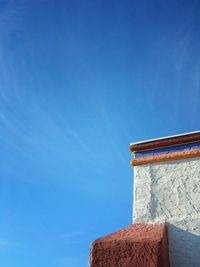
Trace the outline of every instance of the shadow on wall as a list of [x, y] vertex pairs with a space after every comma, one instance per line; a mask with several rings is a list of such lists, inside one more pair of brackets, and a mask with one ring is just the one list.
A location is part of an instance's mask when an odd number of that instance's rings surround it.
[[186, 230], [184, 230], [172, 224], [168, 223], [167, 222], [168, 230], [169, 247], [170, 263], [170, 267], [195, 267], [200, 266], [200, 238], [199, 231], [197, 235]]

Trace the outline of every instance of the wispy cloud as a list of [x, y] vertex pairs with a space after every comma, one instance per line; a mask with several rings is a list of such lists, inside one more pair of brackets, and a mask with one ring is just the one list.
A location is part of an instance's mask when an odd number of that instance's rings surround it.
[[88, 267], [89, 263], [88, 262], [88, 257], [87, 259], [83, 259], [72, 257], [68, 256], [70, 257], [63, 257], [58, 259], [57, 262], [59, 267]]
[[6, 247], [10, 246], [10, 241], [7, 240], [7, 239], [0, 237], [0, 249], [3, 248], [8, 248]]
[[174, 50], [175, 66], [176, 70], [178, 73], [182, 71], [185, 66], [185, 65], [188, 61], [190, 55], [189, 52], [190, 46], [193, 39], [191, 32], [190, 31], [177, 38], [177, 42], [175, 46], [174, 45]]
[[68, 244], [73, 245], [71, 244], [76, 244], [81, 243], [83, 237], [83, 233], [82, 233], [79, 231], [73, 231], [71, 232], [63, 233], [60, 237], [65, 244], [67, 243]]
[[[18, 95], [18, 93], [16, 90], [17, 77], [16, 74], [16, 67], [14, 63], [13, 59], [10, 53], [8, 44], [13, 40], [10, 37], [14, 34], [12, 33], [19, 35], [23, 27], [24, 23], [24, 14], [26, 13], [27, 5], [24, 0], [19, 1], [17, 5], [12, 1], [7, 1], [1, 6], [0, 13], [0, 97], [7, 103], [9, 95], [14, 94], [16, 98]], [[7, 90], [9, 86], [12, 90]]]
[[65, 240], [78, 237], [82, 234], [80, 233], [82, 232], [76, 231], [72, 232], [69, 232], [62, 234], [62, 238], [67, 239]]
[[[74, 247], [74, 248], [78, 253], [79, 247], [80, 249], [80, 244], [77, 244], [83, 242], [84, 238], [83, 236], [83, 232], [74, 230], [76, 231], [73, 231], [67, 232], [60, 234], [58, 237], [60, 243], [61, 240], [65, 247], [69, 244], [71, 249], [73, 245]], [[77, 256], [72, 255], [68, 253], [68, 255], [62, 255], [64, 256], [57, 259], [58, 266], [63, 267], [69, 267], [67, 266], [74, 267], [78, 267], [82, 266], [83, 267], [87, 267], [88, 265], [87, 259], [84, 260]], [[85, 264], [83, 266], [83, 264], [85, 260]]]
[[71, 257], [64, 257], [59, 259], [58, 260], [59, 266], [62, 267], [70, 267], [68, 266], [73, 267], [80, 267], [80, 263], [81, 264], [79, 260], [75, 258]]

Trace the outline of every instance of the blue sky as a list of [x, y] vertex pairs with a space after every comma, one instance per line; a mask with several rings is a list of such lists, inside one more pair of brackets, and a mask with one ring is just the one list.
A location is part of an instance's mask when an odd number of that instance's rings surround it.
[[6, 267], [88, 267], [89, 250], [92, 240], [121, 228], [131, 223], [133, 172], [130, 166], [131, 155], [129, 151], [129, 142], [199, 130], [200, 100], [200, 21], [198, 1], [90, 0], [35, 0], [0, 1], [0, 181], [0, 265]]

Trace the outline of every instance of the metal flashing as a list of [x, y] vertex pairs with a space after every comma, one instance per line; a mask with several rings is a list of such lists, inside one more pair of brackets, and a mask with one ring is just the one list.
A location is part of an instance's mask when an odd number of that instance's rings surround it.
[[183, 144], [186, 144], [198, 142], [200, 141], [200, 131], [196, 131], [194, 132], [184, 133], [182, 134], [169, 136], [160, 138], [152, 139], [140, 142], [132, 143], [130, 145], [130, 150], [133, 152], [149, 150], [155, 150], [155, 149], [168, 147], [175, 146]]

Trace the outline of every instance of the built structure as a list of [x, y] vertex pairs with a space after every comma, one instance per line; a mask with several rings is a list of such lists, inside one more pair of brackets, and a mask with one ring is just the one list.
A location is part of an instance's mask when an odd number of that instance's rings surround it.
[[131, 164], [134, 169], [133, 225], [113, 234], [107, 236], [94, 241], [91, 249], [90, 264], [91, 267], [110, 267], [114, 266], [131, 267], [196, 267], [200, 267], [200, 131], [180, 135], [167, 137], [136, 143], [132, 143], [130, 147], [133, 157]]

